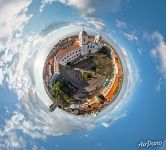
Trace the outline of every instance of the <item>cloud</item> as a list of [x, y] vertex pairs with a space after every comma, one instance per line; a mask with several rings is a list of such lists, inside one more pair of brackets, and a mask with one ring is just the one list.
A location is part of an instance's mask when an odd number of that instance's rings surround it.
[[[26, 120], [24, 115], [22, 113], [18, 112], [14, 112], [11, 118], [5, 121], [5, 125], [4, 125], [3, 129], [0, 129], [0, 149], [3, 150], [10, 150], [27, 149], [29, 148], [27, 147], [31, 145], [26, 145], [29, 143], [26, 141], [27, 136], [33, 139], [45, 139], [45, 137], [40, 131], [41, 129], [33, 124], [32, 123], [32, 122]], [[37, 149], [37, 147], [32, 145], [33, 150], [34, 149]], [[20, 133], [21, 131], [21, 135]]]
[[114, 116], [112, 120], [105, 122], [102, 123], [102, 126], [107, 127], [111, 126], [114, 122], [127, 116], [127, 111], [126, 111], [120, 115]]
[[16, 130], [19, 130], [25, 134], [33, 138], [34, 139], [45, 139], [46, 137], [38, 131], [41, 131], [40, 127], [36, 126], [31, 122], [25, 119], [25, 117], [22, 113], [18, 112], [14, 112], [12, 117], [8, 120], [6, 120], [6, 125], [4, 126], [4, 130], [5, 134], [8, 134]]
[[140, 47], [139, 49], [138, 47], [138, 52], [141, 56], [143, 52], [143, 49]]
[[161, 90], [162, 80], [161, 76], [158, 81], [158, 83], [155, 88], [155, 89], [157, 92]]
[[[126, 37], [128, 41], [130, 41], [134, 42], [135, 45], [139, 47], [140, 47], [139, 33], [141, 33], [141, 31], [139, 31], [134, 27], [125, 21], [118, 20], [114, 21], [116, 22], [116, 27], [120, 30], [118, 30], [120, 34], [122, 34]], [[142, 54], [142, 48], [139, 48], [138, 50], [139, 54]]]
[[2, 68], [0, 68], [0, 86], [3, 82], [4, 78], [4, 74]]
[[93, 25], [99, 30], [103, 30], [105, 29], [105, 25], [103, 20], [99, 19], [102, 13], [105, 12], [113, 11], [114, 12], [120, 9], [120, 7], [123, 1], [124, 2], [128, 0], [101, 0], [103, 1], [99, 0], [42, 0], [42, 3], [40, 7], [40, 11], [43, 11], [44, 7], [45, 7], [49, 4], [52, 4], [54, 2], [59, 2], [65, 5], [70, 6], [75, 8], [80, 12], [80, 16], [87, 21]]
[[138, 38], [134, 33], [130, 33], [124, 32], [125, 37], [130, 41], [137, 41], [138, 39]]
[[88, 22], [89, 23], [95, 26], [96, 29], [100, 30], [104, 30], [105, 29], [105, 25], [103, 21], [103, 20], [97, 18], [89, 17], [90, 18], [86, 18]]
[[127, 27], [127, 24], [125, 22], [118, 20], [116, 20], [116, 25], [118, 28], [122, 28], [123, 29]]
[[11, 63], [14, 56], [19, 50], [19, 46], [21, 41], [22, 41], [21, 37], [23, 29], [26, 24], [32, 16], [33, 15], [27, 15], [28, 8], [31, 3], [31, 0], [26, 0], [22, 1], [18, 0], [14, 0], [10, 1], [11, 0], [8, 0], [4, 1], [0, 1], [0, 45], [0, 52], [4, 52], [0, 55], [0, 67], [1, 65], [0, 74], [0, 86], [3, 82], [4, 78], [5, 77], [8, 71], [7, 68], [10, 62]]
[[155, 46], [152, 48], [151, 53], [152, 57], [157, 61], [157, 68], [165, 79], [166, 79], [166, 41], [165, 43], [164, 38], [161, 33], [157, 32], [155, 32], [152, 34], [152, 38], [155, 43]]
[[[25, 149], [25, 141], [20, 135], [19, 137], [14, 133], [16, 132], [13, 132], [9, 133], [4, 136], [0, 136], [1, 140], [0, 138], [0, 149], [3, 150], [12, 150], [21, 149]], [[2, 132], [1, 134], [3, 134]]]
[[54, 2], [59, 2], [67, 5], [72, 6], [79, 10], [81, 13], [81, 15], [85, 17], [95, 15], [93, 14], [100, 13], [97, 11], [101, 10], [108, 11], [115, 11], [119, 10], [121, 4], [123, 0], [101, 0], [103, 1], [99, 0], [43, 0], [42, 3], [41, 8], [40, 6], [40, 11], [42, 11], [44, 7], [48, 4], [50, 4]]
[[26, 23], [29, 20], [30, 16], [26, 15], [27, 9], [31, 2], [31, 0], [26, 0], [22, 1], [18, 0], [13, 0], [11, 1], [7, 0], [5, 1], [1, 1], [0, 10], [0, 37], [1, 39], [5, 39], [7, 38], [13, 34], [13, 31], [17, 31], [22, 30], [23, 27]]

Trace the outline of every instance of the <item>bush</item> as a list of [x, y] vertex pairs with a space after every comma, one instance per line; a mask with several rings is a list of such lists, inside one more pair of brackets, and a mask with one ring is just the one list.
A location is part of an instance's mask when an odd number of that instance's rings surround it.
[[96, 72], [96, 66], [95, 65], [91, 67], [91, 70], [94, 72]]
[[110, 57], [109, 49], [107, 47], [103, 47], [100, 51], [99, 49], [99, 53], [101, 53], [109, 57]]
[[92, 77], [92, 74], [89, 72], [84, 72], [82, 76], [85, 81], [86, 81]]

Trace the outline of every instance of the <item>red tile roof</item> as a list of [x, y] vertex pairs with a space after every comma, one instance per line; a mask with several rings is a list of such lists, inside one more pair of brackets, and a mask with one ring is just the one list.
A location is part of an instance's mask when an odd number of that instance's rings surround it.
[[73, 50], [81, 48], [81, 47], [78, 42], [77, 39], [74, 39], [75, 41], [73, 45], [67, 47], [62, 49], [62, 48], [59, 49], [57, 55], [58, 61], [59, 61], [67, 54], [73, 51]]

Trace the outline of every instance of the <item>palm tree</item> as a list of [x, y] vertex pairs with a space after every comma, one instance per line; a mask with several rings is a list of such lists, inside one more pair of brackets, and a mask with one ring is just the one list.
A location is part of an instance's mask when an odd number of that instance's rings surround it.
[[58, 96], [62, 94], [62, 85], [58, 82], [56, 83], [54, 83], [51, 89], [53, 94], [54, 95], [58, 97]]

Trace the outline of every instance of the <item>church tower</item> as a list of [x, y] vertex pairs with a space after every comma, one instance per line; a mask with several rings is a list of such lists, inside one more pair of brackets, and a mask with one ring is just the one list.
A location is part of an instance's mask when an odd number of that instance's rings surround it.
[[97, 44], [101, 42], [102, 39], [101, 35], [96, 35], [98, 36], [95, 36], [94, 42]]
[[85, 32], [83, 27], [83, 31], [80, 32], [79, 37], [80, 46], [82, 47], [88, 43], [88, 35], [86, 31]]

